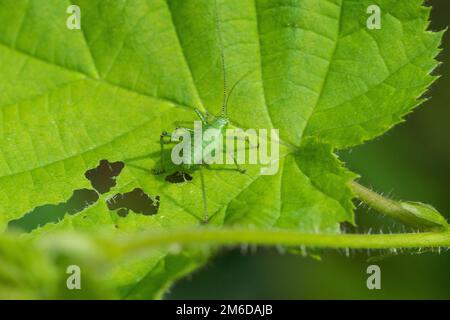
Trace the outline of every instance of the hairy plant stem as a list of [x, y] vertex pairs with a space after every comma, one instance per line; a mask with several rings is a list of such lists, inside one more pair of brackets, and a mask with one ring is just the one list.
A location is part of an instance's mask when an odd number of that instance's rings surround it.
[[121, 244], [121, 248], [125, 251], [132, 251], [162, 247], [180, 246], [198, 244], [232, 245], [245, 244], [269, 246], [275, 245], [290, 246], [300, 246], [330, 248], [377, 249], [402, 248], [409, 248], [450, 247], [450, 231], [396, 234], [321, 234], [303, 233], [294, 231], [280, 230], [260, 230], [252, 229], [218, 228], [202, 227], [198, 228], [181, 230], [174, 230], [170, 232], [154, 233], [145, 233], [130, 241]]
[[417, 202], [406, 202], [396, 201], [386, 198], [367, 188], [354, 181], [353, 181], [351, 186], [354, 192], [359, 199], [378, 212], [396, 220], [407, 226], [409, 226], [416, 229], [429, 231], [441, 229], [448, 229], [448, 224], [444, 217], [435, 209], [428, 205]]
[[401, 207], [398, 203], [394, 201], [384, 197], [377, 193], [363, 186], [355, 181], [353, 181], [351, 186], [357, 197], [363, 202], [378, 212], [395, 219], [401, 219], [402, 213], [404, 213], [406, 210]]

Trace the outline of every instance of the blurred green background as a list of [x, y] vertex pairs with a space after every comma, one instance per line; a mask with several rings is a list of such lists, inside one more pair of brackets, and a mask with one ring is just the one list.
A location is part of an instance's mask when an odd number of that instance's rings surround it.
[[[368, 252], [351, 252], [348, 258], [345, 252], [330, 251], [324, 253], [320, 261], [267, 249], [258, 248], [257, 252], [242, 252], [238, 250], [224, 250], [202, 269], [178, 283], [166, 297], [170, 299], [450, 299], [450, 251], [417, 255], [406, 254], [394, 256], [375, 262], [367, 262]], [[433, 84], [426, 96], [433, 97], [407, 117], [407, 121], [379, 138], [364, 145], [340, 153], [341, 158], [347, 162], [348, 167], [362, 176], [361, 182], [398, 199], [422, 201], [433, 205], [450, 220], [450, 32], [444, 35], [442, 52], [437, 59], [443, 63], [435, 72], [442, 77]], [[370, 226], [383, 226], [384, 231], [399, 229], [393, 222], [361, 207], [357, 213], [357, 231], [365, 231]], [[450, 0], [433, 0], [426, 3], [433, 6], [430, 30], [441, 30], [450, 25]], [[381, 267], [381, 290], [368, 290], [366, 286], [366, 267], [372, 263]], [[372, 256], [380, 253], [372, 252]]]

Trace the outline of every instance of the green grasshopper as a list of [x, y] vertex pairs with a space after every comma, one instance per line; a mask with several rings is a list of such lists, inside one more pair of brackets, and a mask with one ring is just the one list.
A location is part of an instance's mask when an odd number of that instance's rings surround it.
[[[228, 95], [227, 94], [227, 87], [225, 67], [225, 61], [221, 36], [218, 28], [217, 5], [216, 6], [216, 26], [220, 40], [220, 44], [223, 79], [223, 98], [222, 111], [220, 115], [213, 118], [211, 122], [209, 114], [203, 114], [199, 109], [195, 108], [194, 110], [202, 124], [202, 128], [205, 132], [210, 129], [215, 129], [215, 136], [212, 142], [203, 140], [203, 135], [201, 145], [193, 145], [191, 148], [191, 163], [182, 163], [182, 167], [187, 170], [194, 170], [199, 169], [200, 172], [204, 211], [203, 223], [208, 223], [209, 219], [207, 204], [206, 191], [203, 171], [203, 167], [207, 165], [209, 159], [204, 157], [202, 150], [214, 143], [218, 144], [219, 139], [217, 138], [220, 136], [224, 137], [229, 124], [229, 120], [227, 114], [227, 109], [228, 101], [234, 89], [250, 72], [247, 73], [236, 82], [232, 87]], [[172, 135], [165, 131], [160, 134], [160, 169], [154, 171], [158, 174], [165, 172], [164, 165], [164, 145], [174, 143], [180, 142], [172, 139]], [[240, 167], [233, 154], [233, 160], [237, 171], [243, 174], [247, 171]], [[194, 139], [195, 132], [193, 129], [180, 127], [176, 129], [187, 130], [190, 134], [192, 142]]]
[[[226, 136], [226, 131], [229, 125], [229, 121], [227, 115], [227, 106], [228, 100], [235, 86], [241, 81], [238, 81], [232, 88], [227, 98], [226, 93], [226, 88], [224, 91], [225, 97], [221, 115], [213, 117], [212, 121], [208, 121], [209, 117], [204, 115], [201, 111], [196, 108], [194, 110], [196, 114], [202, 122], [202, 128], [205, 132], [210, 129], [214, 129], [215, 135], [211, 141], [206, 141], [202, 139], [202, 143], [198, 146], [194, 144], [191, 149], [191, 162], [182, 164], [182, 167], [187, 170], [195, 170], [199, 168], [201, 180], [201, 186], [203, 197], [204, 212], [203, 223], [207, 223], [209, 219], [207, 206], [206, 191], [203, 171], [203, 167], [208, 165], [208, 160], [211, 155], [204, 155], [202, 151], [208, 146], [211, 147], [211, 144], [218, 143], [220, 141], [219, 137], [222, 136], [222, 137]], [[172, 139], [172, 135], [165, 131], [160, 134], [160, 169], [156, 170], [157, 174], [165, 172], [164, 163], [164, 145], [174, 143], [180, 142]], [[243, 174], [247, 171], [239, 166], [233, 154], [233, 160], [237, 171]], [[188, 128], [176, 128], [188, 131], [191, 137], [191, 141], [194, 141], [195, 130]]]
[[[182, 163], [182, 167], [187, 170], [195, 170], [199, 168], [201, 180], [201, 186], [203, 197], [204, 213], [203, 222], [205, 223], [209, 222], [209, 218], [207, 206], [206, 191], [203, 171], [203, 167], [208, 165], [208, 156], [203, 154], [202, 150], [214, 143], [218, 143], [219, 139], [215, 137], [212, 142], [202, 140], [200, 148], [203, 148], [199, 150], [194, 143], [191, 149], [191, 163]], [[226, 111], [223, 111], [221, 115], [214, 117], [213, 121], [208, 121], [204, 114], [199, 110], [195, 108], [195, 112], [200, 119], [203, 125], [203, 130], [214, 129], [218, 136], [225, 136], [225, 134], [229, 124], [229, 120], [226, 116]], [[172, 139], [172, 135], [165, 131], [160, 134], [160, 169], [155, 171], [157, 174], [165, 172], [164, 163], [164, 145], [174, 143], [180, 142]], [[237, 159], [233, 156], [234, 163], [238, 172], [243, 174], [247, 171], [240, 167], [236, 160]], [[189, 128], [176, 128], [189, 131], [191, 136], [191, 140], [194, 140], [195, 131]], [[225, 106], [224, 110], [226, 110]]]

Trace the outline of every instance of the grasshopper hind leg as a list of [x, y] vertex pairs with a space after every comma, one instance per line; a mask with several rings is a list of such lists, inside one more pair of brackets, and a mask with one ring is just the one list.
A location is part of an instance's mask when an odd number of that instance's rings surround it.
[[203, 202], [204, 210], [202, 223], [206, 225], [209, 221], [209, 217], [207, 205], [207, 201], [205, 184], [203, 168], [203, 165], [200, 165], [200, 169], [201, 185], [203, 200]]
[[[165, 172], [164, 161], [164, 145], [167, 144], [171, 143], [171, 134], [165, 131], [163, 131], [160, 136], [160, 167], [156, 169], [153, 170], [153, 172], [156, 176]], [[165, 139], [167, 136], [169, 139], [170, 140]]]

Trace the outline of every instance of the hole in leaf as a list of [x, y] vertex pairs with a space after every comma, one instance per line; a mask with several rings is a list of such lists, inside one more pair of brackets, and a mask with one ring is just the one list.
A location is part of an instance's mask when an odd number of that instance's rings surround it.
[[117, 213], [120, 217], [126, 217], [128, 215], [129, 209], [122, 208], [118, 210]]
[[99, 197], [96, 191], [88, 189], [80, 189], [74, 191], [71, 197], [65, 202], [57, 204], [48, 204], [37, 207], [20, 218], [9, 222], [8, 225], [8, 229], [17, 229], [26, 232], [30, 232], [35, 229], [45, 225], [48, 223], [56, 223], [63, 219], [66, 213], [73, 215], [85, 209], [98, 201]]
[[15, 229], [13, 230], [19, 231], [30, 232], [35, 229], [48, 223], [56, 223], [62, 219], [66, 213], [65, 208], [65, 203], [61, 203], [56, 205], [50, 204], [39, 206], [35, 208], [17, 220], [13, 220], [8, 223], [8, 230]]
[[124, 167], [124, 163], [120, 161], [111, 163], [107, 160], [101, 160], [96, 168], [90, 169], [85, 172], [85, 177], [90, 180], [92, 187], [96, 189], [99, 193], [103, 194], [107, 192], [116, 185], [116, 178], [121, 172]]
[[88, 189], [81, 189], [79, 190], [75, 190], [73, 194], [65, 204], [67, 213], [74, 214], [79, 212], [85, 209], [95, 203], [99, 199], [99, 195], [96, 191]]
[[160, 197], [156, 196], [154, 200], [149, 197], [141, 188], [136, 188], [132, 191], [127, 193], [122, 194], [120, 193], [107, 200], [107, 204], [108, 208], [112, 211], [118, 210], [117, 214], [122, 217], [126, 216], [130, 210], [138, 214], [148, 215], [152, 215], [156, 214], [159, 208], [160, 201]]
[[171, 183], [183, 183], [189, 181], [190, 181], [194, 178], [192, 176], [185, 172], [180, 171], [176, 171], [176, 172], [170, 175], [166, 176], [165, 180]]

